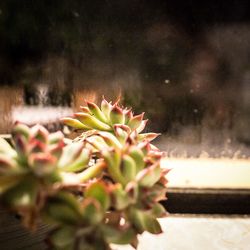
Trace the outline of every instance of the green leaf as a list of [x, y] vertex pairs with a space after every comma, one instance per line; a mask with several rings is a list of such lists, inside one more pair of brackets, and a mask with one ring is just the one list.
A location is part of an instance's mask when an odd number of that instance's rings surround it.
[[120, 148], [122, 147], [121, 143], [119, 141], [116, 136], [115, 136], [109, 132], [99, 132], [98, 134], [102, 137], [106, 144], [111, 147]]
[[121, 167], [121, 171], [123, 176], [127, 183], [135, 179], [136, 173], [136, 164], [134, 160], [128, 155], [124, 155], [122, 158]]
[[108, 121], [110, 118], [110, 112], [112, 108], [112, 105], [109, 103], [103, 98], [102, 102], [101, 103], [101, 110], [107, 119]]
[[87, 102], [88, 107], [90, 111], [96, 118], [105, 123], [107, 123], [108, 119], [106, 117], [100, 109], [95, 103], [91, 102]]
[[12, 132], [13, 137], [15, 137], [17, 135], [23, 135], [27, 140], [30, 136], [30, 128], [24, 124], [20, 123], [18, 123], [13, 127]]
[[48, 143], [51, 144], [56, 144], [62, 141], [63, 141], [64, 137], [63, 133], [61, 131], [57, 131], [57, 132], [49, 134], [48, 139]]
[[77, 113], [76, 112], [75, 117], [86, 126], [94, 129], [106, 131], [111, 131], [111, 127], [105, 123], [104, 123], [93, 116], [90, 115], [85, 113]]
[[95, 182], [89, 185], [84, 194], [84, 195], [86, 198], [90, 197], [97, 200], [105, 211], [109, 208], [110, 204], [110, 195], [108, 190], [104, 183], [99, 181], [100, 182]]
[[104, 212], [102, 207], [101, 206], [100, 202], [93, 198], [89, 197], [84, 199], [81, 207], [82, 209], [82, 214], [85, 221], [90, 225], [95, 225], [101, 222], [104, 216]]
[[80, 171], [88, 167], [88, 164], [90, 159], [91, 153], [89, 149], [84, 148], [81, 152], [80, 156], [74, 161], [70, 164], [62, 168], [63, 171], [74, 172]]
[[156, 203], [152, 208], [151, 210], [152, 214], [158, 218], [166, 215], [166, 211], [164, 207], [159, 203]]
[[83, 147], [83, 143], [81, 142], [75, 142], [68, 145], [63, 148], [63, 152], [61, 157], [58, 163], [58, 167], [63, 169], [66, 168], [74, 162], [80, 155], [82, 151]]
[[123, 110], [116, 105], [114, 106], [113, 106], [110, 112], [110, 121], [112, 125], [117, 124], [124, 124], [125, 122], [125, 113], [124, 115]]
[[159, 223], [155, 217], [151, 212], [152, 211], [144, 211], [134, 208], [133, 207], [130, 211], [131, 221], [135, 226], [139, 233], [141, 233], [145, 231], [147, 231], [153, 234], [158, 234], [163, 232]]
[[105, 237], [108, 242], [110, 243], [117, 244], [130, 244], [136, 237], [136, 232], [131, 228], [116, 228], [106, 225], [102, 225], [102, 229]]
[[88, 168], [82, 172], [77, 174], [78, 175], [76, 175], [79, 181], [84, 182], [85, 182], [91, 179], [92, 178], [96, 177], [101, 174], [106, 167], [106, 165], [103, 161], [99, 161], [101, 162], [98, 162], [94, 165]]
[[144, 169], [137, 174], [136, 179], [139, 183], [140, 186], [147, 187], [151, 187], [160, 179], [162, 170], [161, 172], [160, 164], [158, 162], [149, 167]]
[[102, 154], [107, 164], [107, 168], [110, 175], [113, 180], [125, 186], [126, 185], [126, 181], [122, 175], [120, 168], [121, 159], [120, 152], [118, 149], [113, 149], [115, 150], [104, 150], [103, 149]]
[[141, 125], [144, 114], [143, 112], [142, 114], [134, 116], [134, 117], [129, 120], [128, 125], [132, 130], [135, 130], [136, 129]]
[[15, 186], [7, 190], [2, 197], [3, 201], [9, 206], [15, 209], [15, 208], [24, 207], [32, 207], [36, 205], [36, 202], [38, 190], [38, 186], [36, 182], [31, 178], [25, 178]]
[[76, 230], [72, 227], [68, 226], [64, 226], [64, 227], [59, 228], [52, 232], [49, 239], [54, 247], [56, 247], [56, 249], [73, 249], [73, 245], [75, 240], [75, 236]]
[[68, 225], [75, 224], [79, 223], [79, 220], [81, 220], [81, 214], [78, 202], [74, 196], [68, 193], [64, 192], [59, 192], [56, 196], [52, 197], [49, 198], [46, 206], [43, 211], [43, 215], [48, 219], [48, 221], [61, 224], [66, 224]]
[[78, 129], [88, 130], [91, 129], [87, 126], [83, 124], [83, 123], [76, 119], [67, 117], [68, 118], [62, 118], [60, 119], [65, 125]]
[[122, 210], [126, 208], [130, 203], [130, 200], [128, 196], [126, 191], [122, 188], [122, 185], [118, 183], [118, 184], [115, 185], [112, 191], [113, 198], [114, 202], [114, 204], [111, 204], [118, 210]]
[[132, 146], [131, 148], [130, 146], [129, 154], [134, 160], [136, 164], [136, 171], [137, 173], [141, 171], [145, 166], [144, 157], [144, 155], [141, 149], [140, 149], [136, 146]]

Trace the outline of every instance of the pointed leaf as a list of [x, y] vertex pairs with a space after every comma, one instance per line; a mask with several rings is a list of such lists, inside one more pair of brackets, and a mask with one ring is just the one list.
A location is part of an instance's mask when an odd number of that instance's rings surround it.
[[104, 161], [99, 161], [101, 162], [98, 162], [94, 165], [88, 168], [82, 172], [78, 174], [77, 175], [77, 179], [81, 182], [85, 182], [95, 177], [96, 177], [101, 174], [106, 167], [106, 163], [102, 162]]
[[103, 208], [98, 200], [97, 200], [94, 198], [88, 197], [84, 199], [81, 207], [82, 209], [82, 215], [86, 223], [90, 225], [95, 225], [99, 223], [103, 220], [104, 215], [104, 211]]
[[144, 169], [137, 174], [136, 178], [140, 185], [144, 187], [151, 187], [160, 179], [161, 175], [161, 170], [160, 165], [157, 161], [157, 163], [149, 167]]
[[26, 139], [27, 140], [30, 136], [30, 131], [29, 127], [24, 124], [20, 123], [18, 123], [13, 127], [12, 134], [14, 138], [17, 135], [23, 135]]
[[106, 131], [110, 131], [111, 129], [111, 127], [105, 123], [104, 123], [97, 119], [95, 117], [88, 114], [82, 113], [77, 113], [76, 112], [75, 117], [86, 126], [94, 129]]
[[63, 118], [59, 119], [66, 125], [77, 129], [89, 130], [91, 128], [87, 126], [78, 120], [73, 118], [69, 118], [69, 117], [67, 118]]
[[110, 112], [112, 108], [112, 105], [109, 103], [103, 98], [102, 102], [101, 103], [101, 110], [107, 119], [108, 121], [110, 118]]
[[159, 223], [156, 219], [151, 213], [150, 215], [150, 211], [143, 211], [134, 208], [130, 210], [130, 214], [132, 223], [134, 224], [139, 233], [141, 233], [145, 231], [147, 231], [153, 234], [158, 234], [163, 232]]
[[88, 107], [90, 111], [96, 118], [105, 123], [107, 123], [108, 119], [106, 117], [100, 109], [95, 103], [91, 102], [87, 102]]
[[124, 124], [125, 122], [125, 113], [124, 115], [123, 110], [116, 105], [111, 109], [110, 116], [110, 121], [112, 125], [117, 124]]
[[37, 125], [33, 126], [30, 130], [31, 133], [31, 137], [37, 139], [39, 141], [44, 142], [42, 143], [47, 143], [48, 139], [49, 133], [47, 129], [40, 125]]
[[128, 125], [132, 130], [136, 129], [141, 125], [144, 114], [143, 112], [142, 114], [134, 116], [135, 117], [131, 118], [129, 122], [128, 121]]

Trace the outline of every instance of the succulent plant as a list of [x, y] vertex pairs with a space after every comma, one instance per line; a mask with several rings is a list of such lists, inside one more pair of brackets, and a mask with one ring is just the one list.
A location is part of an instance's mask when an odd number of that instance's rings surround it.
[[48, 244], [54, 249], [84, 249], [88, 250], [111, 249], [110, 244], [129, 244], [137, 248], [137, 236], [145, 231], [155, 234], [163, 232], [157, 219], [166, 214], [164, 207], [158, 202], [166, 197], [167, 170], [162, 168], [160, 164], [163, 153], [150, 142], [159, 135], [154, 133], [141, 133], [145, 127], [147, 120], [143, 120], [144, 114], [134, 115], [130, 109], [121, 107], [118, 101], [112, 105], [103, 98], [100, 109], [95, 103], [87, 102], [87, 107], [81, 107], [82, 112], [77, 113], [72, 117], [61, 119], [65, 124], [81, 131], [80, 135], [71, 142], [65, 143], [63, 134], [59, 132], [51, 134], [44, 128], [38, 125], [30, 129], [22, 124], [15, 124], [13, 131], [13, 149], [5, 140], [0, 140], [0, 190], [1, 202], [6, 206], [22, 215], [26, 225], [31, 226], [35, 224], [37, 218], [42, 218], [43, 222], [54, 226], [48, 237]]

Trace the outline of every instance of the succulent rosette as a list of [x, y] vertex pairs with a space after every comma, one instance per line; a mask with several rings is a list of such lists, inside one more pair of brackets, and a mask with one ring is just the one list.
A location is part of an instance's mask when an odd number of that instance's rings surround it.
[[137, 235], [145, 231], [155, 234], [161, 233], [161, 227], [156, 218], [163, 217], [166, 213], [164, 208], [158, 201], [165, 199], [167, 178], [166, 180], [167, 169], [162, 169], [160, 163], [163, 153], [150, 142], [159, 135], [155, 133], [141, 133], [145, 127], [147, 120], [143, 120], [144, 114], [134, 115], [130, 109], [120, 107], [118, 102], [112, 105], [103, 98], [100, 109], [95, 103], [87, 102], [87, 107], [81, 107], [82, 112], [77, 113], [71, 118], [64, 118], [62, 119], [65, 124], [83, 132], [76, 140], [84, 142], [87, 148], [91, 149], [98, 159], [103, 159], [106, 165], [102, 178], [102, 185], [105, 185], [111, 199], [110, 212], [105, 214], [111, 217], [115, 217], [115, 219], [106, 219], [104, 224], [110, 231], [118, 232], [125, 228], [129, 236], [126, 240], [120, 241], [112, 232], [113, 238], [108, 240], [113, 243], [124, 244], [131, 243], [135, 248], [137, 245]]
[[58, 186], [67, 184], [64, 179], [67, 179], [67, 171], [75, 172], [87, 168], [90, 157], [90, 150], [85, 148], [83, 143], [78, 143], [66, 145], [64, 141], [64, 135], [60, 132], [50, 134], [45, 128], [39, 125], [30, 128], [25, 125], [20, 123], [16, 123], [12, 131], [12, 140], [13, 148], [5, 139], [0, 139], [0, 193], [1, 203], [23, 215], [24, 221], [27, 226], [34, 224], [34, 220], [39, 211], [43, 207], [47, 196], [56, 192]]
[[53, 229], [49, 234], [47, 242], [52, 249], [69, 249], [104, 250], [111, 249], [112, 244], [131, 244], [134, 248], [138, 247], [137, 236], [145, 231], [158, 235], [162, 230], [157, 218], [165, 216], [166, 211], [159, 201], [165, 199], [167, 182], [166, 175], [168, 170], [161, 167], [161, 160], [163, 153], [150, 142], [159, 135], [155, 133], [142, 133], [148, 121], [143, 119], [144, 113], [135, 116], [130, 109], [121, 107], [118, 101], [113, 104], [103, 99], [100, 107], [91, 102], [87, 102], [87, 107], [81, 107], [81, 112], [76, 113], [73, 117], [63, 118], [63, 122], [81, 132], [74, 140], [65, 139], [63, 133], [59, 132], [50, 134], [45, 128], [39, 125], [30, 128], [20, 123], [15, 124], [12, 134], [12, 145], [0, 138], [0, 202], [21, 215], [26, 225], [33, 228], [39, 218], [44, 223], [51, 225]]

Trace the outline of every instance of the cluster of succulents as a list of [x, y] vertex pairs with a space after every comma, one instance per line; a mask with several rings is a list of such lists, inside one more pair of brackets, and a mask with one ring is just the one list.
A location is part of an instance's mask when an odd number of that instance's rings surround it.
[[81, 112], [75, 113], [73, 117], [62, 118], [64, 124], [77, 130], [78, 136], [71, 141], [65, 139], [61, 132], [51, 134], [44, 128], [38, 125], [30, 129], [22, 124], [15, 124], [13, 131], [13, 148], [5, 140], [0, 140], [0, 198], [2, 204], [20, 214], [27, 226], [34, 226], [38, 219], [42, 218], [43, 222], [52, 225], [53, 230], [49, 233], [48, 242], [53, 249], [84, 249], [88, 250], [111, 249], [109, 244], [130, 244], [136, 248], [138, 243], [137, 236], [145, 231], [155, 234], [161, 233], [161, 227], [157, 219], [165, 215], [166, 211], [159, 201], [165, 199], [167, 182], [166, 175], [168, 170], [161, 167], [160, 163], [163, 153], [150, 142], [159, 135], [154, 133], [141, 133], [146, 126], [147, 120], [143, 120], [144, 114], [134, 115], [131, 110], [120, 106], [118, 101], [112, 105], [103, 98], [100, 109], [95, 103], [87, 102], [87, 107], [81, 107]]

